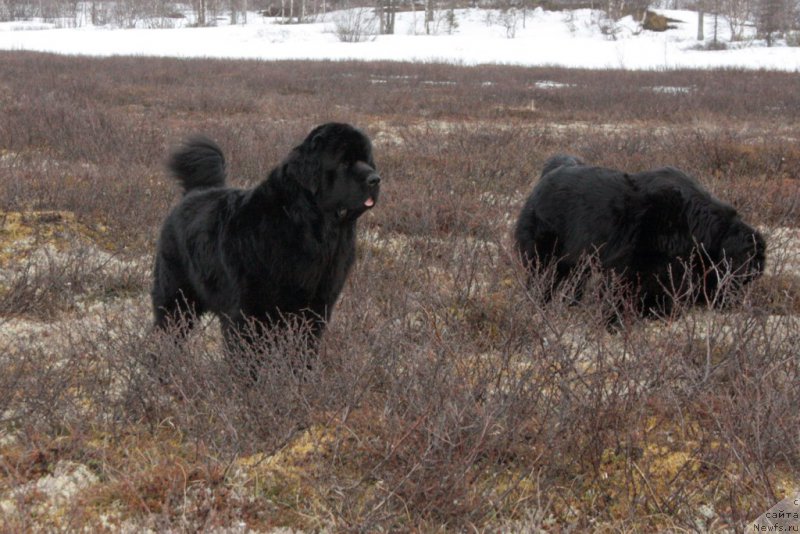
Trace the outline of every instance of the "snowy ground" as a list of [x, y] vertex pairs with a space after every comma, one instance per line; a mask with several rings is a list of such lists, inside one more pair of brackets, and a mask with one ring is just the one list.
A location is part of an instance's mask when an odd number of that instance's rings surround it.
[[[342, 20], [343, 12], [329, 14], [318, 22], [299, 25], [278, 24], [275, 20], [250, 12], [247, 25], [230, 25], [223, 21], [216, 27], [159, 29], [56, 28], [41, 22], [0, 22], [0, 49], [45, 51], [65, 54], [245, 58], [271, 60], [285, 59], [382, 60], [459, 63], [468, 65], [490, 63], [496, 64], [541, 65], [594, 68], [655, 69], [729, 67], [800, 71], [800, 47], [775, 46], [769, 49], [753, 39], [737, 44], [735, 49], [716, 51], [696, 50], [697, 14], [689, 11], [659, 11], [669, 17], [683, 21], [675, 29], [661, 33], [638, 31], [636, 23], [628, 17], [617, 23], [616, 40], [602, 34], [595, 22], [601, 13], [588, 10], [552, 12], [539, 9], [528, 13], [524, 27], [520, 16], [512, 33], [496, 11], [470, 9], [455, 11], [457, 27], [449, 33], [443, 16], [435, 35], [425, 35], [422, 12], [398, 13], [395, 34], [378, 36], [372, 40], [356, 43], [341, 43], [335, 32], [336, 20]], [[707, 15], [705, 35], [708, 43], [713, 33], [713, 18]], [[727, 25], [721, 20], [719, 39], [725, 43], [728, 39]]]

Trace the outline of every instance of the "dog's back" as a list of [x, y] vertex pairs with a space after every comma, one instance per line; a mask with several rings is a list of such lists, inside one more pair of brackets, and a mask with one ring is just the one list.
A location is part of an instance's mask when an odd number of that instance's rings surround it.
[[168, 162], [168, 168], [175, 179], [181, 183], [185, 193], [197, 189], [223, 186], [225, 182], [226, 166], [223, 152], [215, 142], [203, 136], [195, 136], [187, 140], [176, 150], [171, 155]]
[[540, 176], [543, 177], [549, 173], [561, 167], [576, 167], [585, 165], [581, 159], [577, 157], [565, 154], [559, 154], [552, 157], [545, 162]]
[[[561, 256], [570, 245], [564, 238], [566, 224], [576, 222], [573, 218], [576, 211], [589, 210], [596, 205], [605, 205], [609, 199], [595, 199], [601, 202], [583, 202], [580, 198], [596, 196], [598, 189], [593, 181], [613, 182], [613, 178], [604, 173], [598, 174], [595, 168], [587, 167], [580, 158], [564, 154], [560, 154], [548, 159], [543, 166], [540, 179], [527, 199], [518, 218], [514, 234], [518, 250], [524, 263], [529, 263], [535, 259], [540, 263], [545, 264], [555, 257]], [[595, 223], [593, 213], [579, 213], [580, 223], [594, 227]], [[569, 232], [580, 237], [590, 233], [579, 231]], [[576, 190], [582, 191], [580, 195], [575, 195]]]

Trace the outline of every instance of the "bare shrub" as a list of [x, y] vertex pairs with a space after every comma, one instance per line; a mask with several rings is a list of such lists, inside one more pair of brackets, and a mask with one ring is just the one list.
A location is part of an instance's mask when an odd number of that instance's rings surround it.
[[599, 29], [600, 33], [608, 39], [612, 40], [616, 40], [618, 35], [623, 31], [623, 29], [616, 18], [614, 18], [613, 11], [594, 11], [592, 14], [591, 23]]
[[[452, 34], [456, 31], [459, 25], [454, 8], [446, 9], [437, 9], [435, 3], [427, 3], [428, 8], [425, 13], [424, 24], [425, 34], [432, 35], [438, 35], [443, 33]], [[410, 28], [410, 32], [417, 32], [422, 30], [415, 27]]]
[[[21, 236], [4, 225], [0, 231], [0, 494], [3, 528], [14, 530], [222, 530], [242, 523], [256, 531], [283, 527], [313, 531], [590, 529], [652, 531], [737, 529], [781, 498], [800, 471], [797, 404], [800, 241], [798, 199], [800, 80], [792, 73], [724, 71], [625, 72], [380, 63], [246, 62], [126, 58], [94, 59], [0, 52], [5, 88], [0, 91], [0, 205], [4, 213], [63, 210], [75, 224]], [[192, 132], [204, 132], [228, 147], [231, 179], [245, 186], [260, 180], [310, 126], [330, 119], [362, 125], [375, 141], [376, 161], [386, 184], [379, 207], [361, 221], [358, 259], [317, 354], [304, 350], [302, 326], [279, 335], [264, 332], [254, 349], [225, 350], [216, 323], [206, 321], [179, 343], [180, 324], [164, 336], [152, 333], [148, 295], [150, 261], [158, 226], [178, 193], [160, 168], [171, 143]], [[547, 157], [567, 151], [604, 166], [636, 170], [671, 164], [685, 169], [759, 225], [768, 239], [767, 270], [728, 309], [684, 308], [655, 322], [634, 318], [635, 302], [616, 292], [615, 281], [590, 268], [578, 302], [576, 277], [554, 290], [548, 270], [528, 285], [511, 249], [510, 227]], [[36, 488], [65, 472], [91, 473], [78, 493], [56, 505]], [[625, 319], [612, 332], [605, 328], [610, 309]]]
[[721, 11], [727, 20], [730, 31], [730, 41], [743, 41], [748, 25], [753, 18], [754, 2], [747, 0], [724, 0], [721, 4]]
[[511, 39], [515, 38], [517, 30], [523, 18], [524, 14], [518, 9], [514, 7], [507, 7], [498, 11], [490, 10], [486, 12], [485, 21], [487, 25], [498, 25], [504, 29], [507, 38]]
[[109, 4], [94, 2], [91, 8], [91, 15], [94, 24], [108, 23], [123, 28], [132, 28], [141, 27], [157, 29], [174, 28], [177, 20], [169, 16], [177, 11], [175, 6], [172, 2], [161, 0], [134, 1], [130, 0], [118, 0]]
[[353, 43], [374, 40], [378, 34], [378, 21], [372, 8], [356, 7], [337, 12], [334, 16], [334, 33], [341, 42]]

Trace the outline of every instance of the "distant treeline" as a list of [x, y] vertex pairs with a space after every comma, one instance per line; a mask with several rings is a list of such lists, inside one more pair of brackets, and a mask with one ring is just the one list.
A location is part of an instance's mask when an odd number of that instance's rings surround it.
[[[525, 14], [533, 8], [556, 9], [593, 8], [605, 13], [606, 19], [597, 23], [613, 38], [616, 34], [614, 22], [627, 15], [632, 15], [643, 22], [649, 8], [692, 9], [699, 11], [698, 40], [705, 39], [703, 17], [713, 17], [713, 44], [717, 45], [717, 33], [729, 29], [730, 41], [738, 41], [754, 34], [771, 45], [776, 39], [785, 38], [788, 45], [800, 46], [800, 0], [277, 0], [192, 0], [185, 2], [166, 0], [0, 0], [0, 21], [40, 20], [61, 27], [97, 26], [163, 28], [190, 25], [201, 26], [247, 23], [248, 13], [280, 18], [283, 23], [302, 23], [316, 21], [321, 14], [344, 8], [365, 8], [374, 23], [376, 33], [394, 34], [394, 16], [397, 12], [415, 10], [425, 12], [426, 32], [433, 33], [434, 21], [446, 16], [450, 32], [458, 25], [453, 13], [456, 8], [475, 7], [492, 8], [502, 10], [501, 22], [508, 27], [508, 36], [513, 37], [518, 24], [525, 25]], [[359, 25], [365, 22], [359, 17]]]

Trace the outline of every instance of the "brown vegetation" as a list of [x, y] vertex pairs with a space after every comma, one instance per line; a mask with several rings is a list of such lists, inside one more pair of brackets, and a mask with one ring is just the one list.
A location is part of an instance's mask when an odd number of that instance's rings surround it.
[[[729, 71], [626, 72], [371, 63], [280, 63], [128, 58], [91, 59], [0, 52], [0, 530], [60, 529], [193, 530], [216, 527], [388, 530], [560, 531], [570, 526], [605, 531], [673, 529], [724, 531], [740, 528], [800, 484], [800, 360], [800, 77], [784, 73]], [[158, 226], [179, 193], [161, 168], [170, 146], [189, 133], [202, 132], [218, 140], [227, 153], [234, 183], [256, 183], [314, 125], [331, 119], [355, 123], [372, 135], [384, 187], [380, 204], [360, 222], [359, 257], [318, 356], [305, 355], [291, 337], [264, 339], [261, 348], [273, 356], [255, 388], [222, 353], [217, 325], [209, 320], [181, 346], [150, 332], [149, 269]], [[598, 164], [635, 171], [669, 163], [691, 172], [763, 230], [769, 243], [767, 272], [731, 311], [696, 309], [662, 322], [634, 321], [616, 335], [605, 331], [600, 289], [576, 307], [559, 298], [544, 307], [537, 298], [548, 280], [526, 289], [508, 237], [514, 219], [544, 160], [556, 152], [572, 153]], [[308, 360], [310, 371], [298, 373], [297, 358]]]

